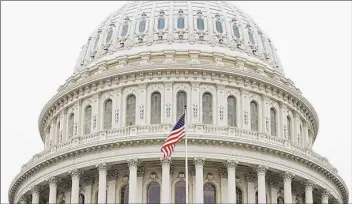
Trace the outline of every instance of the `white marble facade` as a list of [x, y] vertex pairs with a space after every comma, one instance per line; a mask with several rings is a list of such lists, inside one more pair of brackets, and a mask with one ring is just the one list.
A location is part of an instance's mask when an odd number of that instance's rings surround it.
[[184, 143], [177, 144], [171, 160], [160, 160], [162, 144], [186, 105], [186, 130], [189, 148], [189, 203], [348, 203], [348, 191], [345, 184], [329, 161], [312, 150], [319, 126], [318, 117], [313, 107], [302, 95], [291, 80], [286, 77], [275, 49], [270, 40], [256, 24], [240, 10], [226, 2], [204, 2], [190, 1], [154, 2], [141, 1], [128, 3], [108, 17], [91, 36], [81, 50], [74, 72], [43, 109], [39, 119], [39, 131], [45, 148], [25, 164], [10, 186], [9, 203], [185, 203], [185, 180]]

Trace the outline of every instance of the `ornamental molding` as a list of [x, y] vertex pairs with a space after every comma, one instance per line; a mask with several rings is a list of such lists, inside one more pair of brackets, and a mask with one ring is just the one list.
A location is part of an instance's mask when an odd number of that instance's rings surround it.
[[[40, 123], [40, 130], [43, 140], [44, 131], [46, 124], [51, 122], [52, 119], [58, 116], [65, 107], [71, 106], [79, 100], [100, 91], [83, 92], [79, 95], [75, 95], [80, 88], [80, 84], [85, 83], [84, 87], [89, 86], [96, 86], [96, 84], [102, 84], [111, 82], [112, 86], [105, 86], [105, 89], [115, 89], [129, 84], [121, 84], [122, 80], [116, 81], [120, 78], [125, 79], [128, 75], [117, 77], [113, 74], [115, 70], [110, 71], [107, 71], [103, 74], [92, 76], [82, 81], [76, 83], [69, 87], [62, 89], [45, 107], [39, 119]], [[211, 72], [201, 69], [199, 71], [195, 70], [187, 73], [196, 79], [202, 76], [197, 73], [209, 73], [210, 79], [215, 79], [222, 74], [224, 81], [219, 82], [228, 82], [230, 87], [240, 88], [244, 85], [244, 81], [252, 81], [256, 84], [264, 84], [268, 87], [277, 89], [283, 95], [295, 95], [294, 90], [283, 90], [287, 87], [281, 82], [279, 84], [274, 80], [264, 76], [256, 75], [255, 78], [250, 78], [246, 79], [246, 77], [254, 77], [255, 74], [243, 71], [236, 72], [237, 77], [232, 76], [236, 73], [226, 74], [215, 72]], [[285, 97], [276, 96], [272, 96], [274, 99], [286, 104], [287, 106], [300, 107], [302, 108], [295, 110], [300, 112], [301, 117], [310, 121], [309, 124], [313, 129], [313, 133], [316, 137], [316, 134], [318, 119], [314, 110], [310, 105], [302, 96], [297, 94], [302, 100], [295, 100], [295, 102], [285, 99]], [[159, 71], [161, 75], [169, 75], [184, 70], [172, 70], [171, 72], [167, 70]], [[61, 104], [61, 108], [55, 104], [52, 108], [48, 109], [49, 104], [53, 104], [54, 100]], [[256, 87], [248, 86], [244, 88], [250, 91], [257, 91]], [[133, 76], [137, 76], [148, 71], [145, 70], [135, 74]], [[305, 108], [302, 104], [298, 105], [296, 103], [301, 103], [301, 101], [307, 106]], [[142, 76], [150, 78], [149, 75], [144, 75]], [[206, 68], [207, 65], [200, 65]], [[66, 101], [65, 104], [59, 101]], [[45, 117], [44, 117], [43, 113], [47, 113]], [[233, 85], [232, 81], [237, 83]], [[157, 71], [151, 70], [152, 73]], [[312, 113], [315, 117], [310, 116]], [[203, 83], [208, 83], [207, 80]], [[120, 73], [114, 73], [118, 75]], [[156, 78], [153, 75], [152, 78]], [[140, 83], [146, 83], [145, 81]], [[104, 75], [106, 76], [99, 76]]]
[[[149, 144], [156, 144], [161, 145], [165, 141], [161, 138], [159, 139], [154, 139], [138, 140], [126, 142], [121, 142], [111, 141], [111, 143], [105, 144], [101, 144], [95, 143], [95, 146], [87, 147], [72, 149], [63, 154], [56, 154], [41, 162], [23, 169], [21, 173], [13, 180], [9, 193], [9, 201], [12, 202], [14, 198], [13, 196], [20, 184], [38, 171], [53, 165], [58, 162], [86, 154], [92, 152], [98, 152], [113, 148], [118, 148], [126, 146], [135, 146]], [[316, 163], [308, 160], [303, 157], [289, 153], [285, 151], [277, 150], [252, 144], [245, 144], [238, 142], [223, 141], [219, 140], [197, 139], [192, 139], [190, 136], [189, 144], [202, 145], [209, 145], [218, 146], [216, 145], [227, 146], [254, 151], [259, 151], [263, 153], [269, 154], [295, 161], [315, 170], [330, 179], [335, 183], [342, 193], [344, 202], [348, 200], [348, 195], [347, 188], [340, 177], [340, 176], [335, 173], [331, 173], [330, 171]], [[136, 166], [138, 163], [138, 159], [129, 159], [125, 161], [132, 166]], [[256, 173], [246, 173], [246, 179], [252, 179], [256, 178]], [[72, 176], [81, 175], [78, 169], [69, 172]], [[205, 159], [196, 157], [195, 160], [199, 164], [204, 164]], [[190, 171], [191, 175], [194, 174], [194, 165], [190, 165]]]

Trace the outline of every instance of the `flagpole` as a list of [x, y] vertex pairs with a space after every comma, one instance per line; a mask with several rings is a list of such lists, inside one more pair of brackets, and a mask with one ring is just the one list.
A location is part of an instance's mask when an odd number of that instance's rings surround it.
[[187, 106], [184, 106], [185, 124], [184, 122], [185, 136], [185, 168], [186, 184], [186, 204], [188, 204], [188, 157], [187, 140], [187, 133], [186, 128], [187, 124], [186, 119]]

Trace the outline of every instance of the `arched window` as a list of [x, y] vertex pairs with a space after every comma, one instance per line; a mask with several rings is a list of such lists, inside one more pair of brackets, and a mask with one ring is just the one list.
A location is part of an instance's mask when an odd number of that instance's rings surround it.
[[284, 199], [282, 197], [278, 197], [277, 200], [277, 204], [284, 204]]
[[251, 130], [254, 131], [258, 131], [258, 106], [256, 102], [254, 101], [253, 100], [250, 104], [250, 114], [251, 126]]
[[112, 101], [113, 100], [109, 99], [105, 101], [104, 106], [104, 129], [111, 129], [112, 125]]
[[135, 121], [136, 107], [136, 99], [135, 95], [132, 94], [127, 97], [126, 112], [126, 126], [128, 126], [135, 125]]
[[204, 198], [204, 203], [207, 204], [215, 204], [216, 202], [216, 188], [213, 184], [209, 183], [205, 183], [203, 186]]
[[179, 29], [183, 29], [185, 25], [184, 24], [184, 17], [179, 17], [177, 21], [177, 28]]
[[159, 17], [157, 26], [158, 30], [163, 30], [165, 26], [165, 18], [160, 18]]
[[139, 32], [142, 33], [145, 31], [146, 27], [146, 22], [147, 21], [143, 20], [141, 22], [140, 20], [139, 27]]
[[106, 39], [106, 43], [109, 43], [112, 37], [113, 30], [111, 27], [108, 31]]
[[161, 122], [161, 94], [158, 92], [153, 92], [151, 96], [151, 124], [160, 124]]
[[85, 204], [85, 198], [84, 194], [80, 193], [79, 196], [79, 204]]
[[255, 44], [253, 33], [250, 31], [248, 31], [249, 41], [250, 39], [251, 44], [255, 45], [253, 44]]
[[236, 187], [236, 204], [243, 204], [243, 199], [242, 190], [240, 188]]
[[236, 125], [236, 100], [234, 96], [229, 96], [227, 99], [227, 108], [228, 122], [228, 126], [232, 126], [235, 127]]
[[276, 126], [277, 128], [276, 122], [277, 124], [276, 116], [276, 112], [274, 108], [271, 108], [270, 111], [270, 116], [271, 130], [271, 134], [272, 136], [276, 136], [277, 135]]
[[175, 203], [178, 204], [185, 204], [186, 202], [186, 186], [185, 181], [178, 181], [175, 185]]
[[86, 107], [85, 110], [84, 125], [84, 134], [90, 134], [91, 132], [91, 122], [92, 112], [92, 108], [90, 105]]
[[72, 113], [69, 115], [68, 122], [68, 136], [71, 137], [73, 136], [74, 124], [74, 113]]
[[287, 116], [287, 133], [288, 139], [291, 139], [292, 137], [292, 125], [290, 116]]
[[239, 27], [235, 24], [233, 24], [233, 33], [236, 38], [240, 38], [240, 34]]
[[93, 49], [93, 50], [96, 49], [97, 46], [100, 38], [99, 34], [96, 38], [95, 43]]
[[122, 186], [120, 193], [120, 203], [123, 204], [128, 204], [129, 188], [129, 186], [127, 185], [123, 187]]
[[148, 184], [147, 195], [147, 203], [150, 204], [155, 204], [160, 203], [160, 184], [155, 182]]
[[125, 23], [122, 28], [121, 35], [121, 37], [125, 37], [127, 35], [128, 31], [128, 27], [129, 27], [128, 23]]
[[203, 124], [212, 124], [213, 115], [212, 111], [213, 109], [212, 100], [212, 95], [209, 93], [207, 92], [203, 94], [202, 99], [202, 104], [203, 108], [202, 115]]
[[197, 29], [201, 31], [205, 30], [204, 29], [204, 19], [202, 18], [197, 18]]
[[187, 95], [185, 91], [178, 91], [177, 96], [177, 107], [176, 120], [179, 120], [184, 113], [184, 108], [187, 104]]
[[216, 21], [216, 29], [218, 33], [223, 33], [223, 29], [222, 24], [220, 21]]

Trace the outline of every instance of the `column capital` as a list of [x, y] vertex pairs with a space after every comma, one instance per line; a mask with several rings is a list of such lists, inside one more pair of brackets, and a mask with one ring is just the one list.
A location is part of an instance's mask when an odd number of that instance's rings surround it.
[[102, 171], [107, 171], [108, 170], [108, 166], [107, 163], [101, 163], [97, 165], [96, 166], [99, 172]]
[[81, 174], [82, 176], [82, 171], [81, 173], [79, 169], [75, 169], [73, 170], [68, 172], [71, 176], [73, 178], [80, 178]]
[[287, 181], [291, 182], [295, 175], [295, 174], [289, 172], [285, 172], [282, 176], [284, 180], [284, 182]]
[[133, 167], [137, 167], [139, 163], [139, 160], [137, 158], [133, 158], [131, 159], [127, 159], [126, 161], [128, 165], [129, 168]]
[[203, 157], [194, 157], [194, 162], [195, 166], [203, 166], [205, 162], [206, 159]]
[[59, 180], [58, 178], [53, 176], [54, 177], [50, 177], [47, 181], [49, 185], [52, 184], [56, 184], [60, 181]]
[[256, 169], [257, 174], [265, 174], [266, 172], [269, 168], [269, 167], [262, 165], [258, 165]]
[[118, 170], [116, 169], [112, 170], [111, 170], [107, 172], [107, 177], [111, 180], [117, 180], [118, 176]]
[[303, 185], [307, 188], [310, 187], [314, 187], [315, 183], [313, 181], [308, 179], [308, 180], [303, 181]]
[[239, 162], [236, 160], [229, 159], [228, 161], [227, 159], [225, 166], [228, 168], [234, 168], [234, 170], [237, 166]]
[[323, 197], [329, 197], [330, 196], [330, 192], [326, 189], [322, 189], [321, 193]]
[[94, 178], [92, 177], [88, 177], [84, 179], [85, 186], [86, 185], [92, 185], [94, 181]]
[[141, 166], [137, 168], [137, 177], [143, 177], [145, 173], [145, 167], [143, 166]]
[[257, 174], [256, 176], [256, 174], [252, 172], [249, 172], [245, 174], [245, 176], [246, 180], [250, 181], [254, 181], [252, 180], [256, 179]]
[[278, 188], [278, 184], [279, 184], [278, 180], [275, 178], [269, 178], [268, 181], [268, 185], [272, 187]]
[[166, 159], [161, 159], [160, 162], [162, 166], [165, 165], [166, 165], [170, 166], [172, 162], [171, 159], [172, 158], [164, 158]]
[[35, 185], [31, 187], [30, 191], [32, 194], [35, 193], [39, 193], [40, 189], [41, 188], [37, 185]]

